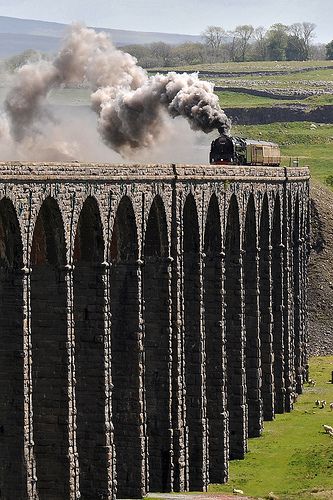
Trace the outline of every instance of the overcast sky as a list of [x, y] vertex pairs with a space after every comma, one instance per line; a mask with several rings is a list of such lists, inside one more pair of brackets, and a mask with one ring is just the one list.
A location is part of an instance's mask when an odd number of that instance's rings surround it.
[[152, 31], [194, 34], [199, 34], [209, 25], [217, 25], [229, 30], [240, 24], [251, 24], [255, 26], [261, 25], [266, 27], [278, 22], [289, 24], [296, 22], [308, 21], [317, 24], [317, 42], [327, 42], [333, 39], [333, 0], [0, 0], [0, 15], [69, 23], [73, 21], [81, 21], [91, 26], [125, 29], [143, 31]]

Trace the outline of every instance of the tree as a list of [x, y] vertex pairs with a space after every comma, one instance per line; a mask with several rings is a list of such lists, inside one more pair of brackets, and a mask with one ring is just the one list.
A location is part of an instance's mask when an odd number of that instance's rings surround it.
[[240, 61], [245, 61], [246, 57], [247, 50], [249, 43], [249, 42], [253, 35], [254, 31], [254, 29], [252, 25], [240, 25], [235, 28], [235, 33], [238, 40], [240, 59]]
[[267, 50], [266, 29], [262, 26], [256, 27], [253, 33], [253, 37], [255, 41], [253, 49], [254, 55], [256, 60], [260, 60], [264, 61], [266, 59], [267, 55]]
[[310, 43], [314, 37], [314, 32], [316, 27], [315, 23], [304, 22], [300, 23], [295, 23], [290, 26], [289, 31], [290, 35], [289, 46], [289, 51], [294, 57], [287, 57], [288, 59], [307, 60], [309, 59], [310, 51]]
[[214, 26], [208, 26], [204, 32], [203, 31], [202, 35], [205, 41], [205, 44], [211, 49], [216, 52], [220, 49], [224, 41], [226, 34], [223, 28], [222, 27]]
[[156, 42], [151, 44], [151, 50], [152, 54], [157, 60], [161, 60], [161, 65], [164, 67], [170, 66], [170, 62], [172, 49], [171, 45], [167, 44], [163, 42]]
[[305, 55], [307, 60], [309, 58], [310, 46], [311, 41], [312, 41], [315, 36], [315, 31], [316, 25], [313, 23], [307, 22], [303, 22], [302, 25], [302, 32], [303, 42], [305, 50]]
[[228, 31], [227, 35], [230, 41], [226, 44], [226, 51], [227, 49], [228, 58], [230, 61], [235, 62], [240, 60], [240, 42], [238, 33], [235, 32], [237, 31]]
[[37, 51], [33, 49], [29, 49], [11, 57], [5, 61], [5, 66], [6, 70], [12, 72], [26, 64], [31, 62], [35, 62], [41, 59], [48, 59], [48, 56]]
[[329, 60], [333, 60], [333, 40], [327, 44], [326, 47], [326, 59]]
[[269, 60], [275, 60], [280, 61], [286, 59], [286, 50], [288, 42], [288, 34], [289, 28], [285, 25], [278, 23], [271, 26], [267, 34], [267, 51]]
[[172, 51], [172, 55], [173, 65], [180, 63], [180, 65], [185, 64], [189, 65], [194, 64], [199, 64], [205, 62], [205, 48], [203, 44], [199, 43], [193, 43], [189, 42], [174, 47]]

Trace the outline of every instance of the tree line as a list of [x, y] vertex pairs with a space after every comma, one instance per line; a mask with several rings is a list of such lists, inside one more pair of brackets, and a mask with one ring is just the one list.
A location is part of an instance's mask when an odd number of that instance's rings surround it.
[[[138, 64], [144, 68], [171, 67], [208, 63], [258, 61], [296, 61], [333, 59], [333, 40], [326, 44], [314, 44], [316, 24], [307, 22], [293, 24], [288, 26], [280, 23], [274, 24], [267, 29], [262, 26], [256, 27], [249, 25], [240, 25], [230, 32], [219, 26], [208, 26], [201, 34], [202, 41], [195, 43], [189, 42], [177, 45], [168, 44], [163, 42], [157, 42], [149, 44], [138, 44], [130, 45], [120, 48], [124, 51], [128, 52], [138, 60]], [[42, 59], [50, 59], [52, 55], [30, 49], [6, 60], [4, 64], [6, 70], [11, 72], [26, 63]]]
[[140, 65], [147, 68], [160, 67], [166, 67], [207, 63], [227, 62], [262, 61], [296, 61], [333, 59], [333, 41], [326, 45], [314, 43], [316, 24], [308, 22], [290, 24], [290, 26], [278, 23], [271, 26], [267, 29], [262, 26], [256, 27], [249, 25], [239, 25], [232, 31], [227, 31], [219, 26], [209, 26], [202, 32], [202, 43], [186, 43], [178, 45], [173, 45], [162, 42], [158, 42], [145, 45], [131, 45], [121, 48], [137, 58]]

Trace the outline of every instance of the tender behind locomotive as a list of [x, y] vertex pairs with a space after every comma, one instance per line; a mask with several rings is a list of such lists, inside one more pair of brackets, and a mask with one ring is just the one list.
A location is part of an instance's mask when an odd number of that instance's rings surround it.
[[218, 138], [211, 143], [210, 158], [210, 164], [217, 164], [240, 165], [267, 165], [276, 166], [280, 165], [281, 159], [280, 149], [278, 144], [271, 142], [252, 140], [239, 137], [234, 137], [221, 134]]

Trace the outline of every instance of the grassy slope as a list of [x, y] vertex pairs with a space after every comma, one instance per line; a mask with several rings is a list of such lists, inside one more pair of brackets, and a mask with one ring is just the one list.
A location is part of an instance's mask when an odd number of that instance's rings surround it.
[[277, 62], [273, 61], [245, 62], [244, 63], [240, 62], [212, 63], [185, 66], [187, 65], [177, 67], [165, 68], [157, 68], [151, 70], [153, 71], [157, 69], [183, 71], [203, 71], [226, 72], [241, 72], [264, 71], [286, 71], [296, 69], [324, 67], [327, 66], [333, 66], [333, 61], [324, 60], [322, 61], [281, 61]]
[[239, 135], [251, 138], [259, 138], [263, 140], [270, 140], [280, 144], [283, 157], [283, 165], [289, 166], [290, 158], [294, 159], [298, 158], [300, 166], [309, 165], [312, 177], [325, 183], [327, 177], [333, 175], [333, 124], [318, 124], [316, 129], [312, 129], [310, 122], [295, 122], [293, 123], [277, 123], [265, 125], [234, 126], [232, 130], [233, 135]]
[[323, 105], [333, 104], [333, 95], [329, 94], [315, 95], [307, 98], [300, 101], [296, 99], [290, 100], [276, 99], [268, 97], [254, 96], [248, 94], [229, 91], [217, 91], [216, 93], [219, 97], [222, 107], [246, 108], [259, 107], [267, 107], [279, 105], [289, 106], [293, 104], [297, 104], [300, 102], [304, 105], [306, 105], [311, 108]]
[[310, 365], [310, 376], [316, 379], [317, 383], [315, 387], [306, 387], [302, 396], [300, 396], [293, 412], [277, 416], [274, 422], [266, 422], [262, 438], [249, 439], [249, 452], [244, 461], [231, 461], [230, 466], [230, 479], [227, 485], [211, 485], [210, 492], [232, 492], [233, 488], [242, 489], [246, 495], [266, 497], [271, 491], [281, 499], [293, 499], [306, 500], [316, 498], [333, 498], [333, 439], [323, 432], [322, 425], [327, 424], [333, 426], [333, 414], [328, 407], [321, 409], [314, 407], [314, 400], [319, 399], [324, 399], [328, 402], [333, 401], [333, 385], [329, 383], [333, 366], [333, 357], [312, 358]]

